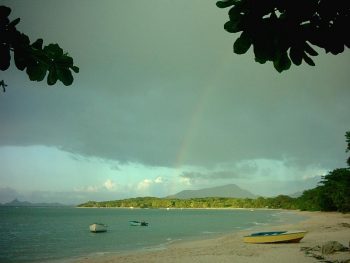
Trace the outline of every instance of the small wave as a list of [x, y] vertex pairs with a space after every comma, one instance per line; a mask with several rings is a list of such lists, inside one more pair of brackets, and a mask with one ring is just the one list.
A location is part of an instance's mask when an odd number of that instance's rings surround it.
[[174, 239], [170, 237], [168, 237], [167, 239], [166, 237], [166, 242], [162, 244], [164, 244], [166, 245], [179, 241], [183, 240], [181, 238], [177, 238], [176, 240], [176, 238]]
[[283, 212], [277, 212], [273, 214], [270, 215], [274, 217], [283, 215]]
[[267, 223], [253, 222], [254, 225], [269, 225]]
[[205, 234], [215, 234], [220, 232], [207, 231], [203, 231], [200, 233]]

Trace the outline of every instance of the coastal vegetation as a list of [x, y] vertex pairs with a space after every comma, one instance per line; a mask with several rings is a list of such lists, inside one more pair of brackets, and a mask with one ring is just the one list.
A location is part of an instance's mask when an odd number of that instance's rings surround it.
[[268, 198], [260, 197], [255, 199], [247, 198], [233, 198], [213, 197], [201, 198], [179, 199], [171, 199], [151, 197], [140, 197], [120, 200], [99, 202], [92, 201], [79, 205], [79, 207], [110, 207], [127, 208], [131, 207], [138, 208], [279, 208], [296, 209], [292, 202], [293, 198], [283, 195], [273, 198]]
[[[285, 195], [280, 195], [276, 197], [259, 197], [254, 199], [250, 198], [234, 198], [212, 197], [199, 198], [179, 199], [174, 199], [151, 197], [141, 197], [118, 200], [97, 202], [95, 201], [89, 201], [83, 204], [78, 205], [78, 207], [117, 208], [205, 208], [257, 208], [280, 209], [296, 209], [312, 211], [331, 211], [350, 212], [350, 169], [337, 169], [324, 177], [322, 184], [313, 189], [305, 191], [300, 197], [295, 198]], [[339, 178], [339, 181], [334, 181]], [[334, 189], [331, 191], [328, 189]]]
[[[119, 200], [98, 202], [94, 201], [89, 201], [85, 203], [78, 205], [78, 207], [110, 207], [127, 208], [131, 207], [138, 208], [260, 208], [283, 209], [296, 209], [314, 211], [329, 211], [350, 212], [350, 157], [347, 161], [349, 167], [345, 168], [339, 168], [329, 172], [327, 175], [323, 176], [317, 187], [303, 192], [301, 196], [295, 198], [285, 195], [280, 195], [276, 197], [240, 198], [211, 197], [182, 199], [170, 198], [142, 197]], [[347, 145], [346, 152], [350, 152], [350, 130], [345, 134]]]

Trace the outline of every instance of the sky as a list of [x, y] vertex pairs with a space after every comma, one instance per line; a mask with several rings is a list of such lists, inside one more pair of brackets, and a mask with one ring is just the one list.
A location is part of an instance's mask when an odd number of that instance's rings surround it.
[[293, 66], [286, 72], [278, 73], [269, 62], [263, 65], [254, 62], [253, 50], [244, 55], [233, 54], [232, 45], [238, 35], [230, 34], [222, 28], [228, 18], [228, 9], [218, 9], [211, 0], [176, 1], [166, 0], [130, 1], [100, 0], [61, 0], [4, 0], [1, 4], [12, 8], [11, 19], [22, 18], [17, 28], [28, 35], [33, 43], [38, 38], [44, 38], [44, 44], [57, 43], [74, 58], [74, 63], [81, 71], [74, 75], [74, 84], [68, 87], [60, 83], [48, 87], [45, 82], [33, 82], [12, 64], [9, 70], [0, 73], [0, 77], [8, 84], [6, 93], [0, 93], [0, 204], [16, 198], [34, 202], [56, 202], [76, 204], [90, 200], [111, 200], [141, 196], [163, 197], [187, 189], [197, 189], [233, 183], [257, 195], [268, 196], [293, 193], [315, 187], [323, 175], [336, 168], [345, 167], [346, 153], [345, 132], [350, 130], [349, 50], [335, 56], [318, 49], [320, 55], [315, 58], [316, 68], [307, 65]]

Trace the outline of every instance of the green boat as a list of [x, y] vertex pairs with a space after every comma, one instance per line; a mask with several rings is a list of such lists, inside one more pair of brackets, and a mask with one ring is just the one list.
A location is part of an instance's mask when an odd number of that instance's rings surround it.
[[131, 220], [133, 221], [129, 221], [129, 224], [132, 226], [148, 226], [148, 223], [144, 221], [139, 221]]

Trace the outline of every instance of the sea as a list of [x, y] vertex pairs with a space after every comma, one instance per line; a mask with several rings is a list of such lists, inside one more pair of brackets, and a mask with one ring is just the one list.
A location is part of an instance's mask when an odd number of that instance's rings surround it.
[[[153, 250], [162, 249], [174, 242], [210, 238], [243, 230], [250, 229], [257, 232], [259, 227], [271, 225], [272, 230], [275, 225], [298, 222], [304, 217], [288, 211], [278, 210], [230, 209], [138, 209], [106, 208], [47, 207], [0, 207], [0, 263], [13, 262], [19, 263], [26, 262], [70, 262], [81, 257], [95, 254], [99, 255], [137, 250]], [[108, 231], [103, 233], [91, 233], [88, 226], [96, 221], [108, 225]], [[129, 220], [145, 221], [149, 223], [148, 227], [142, 226], [129, 226]]]

